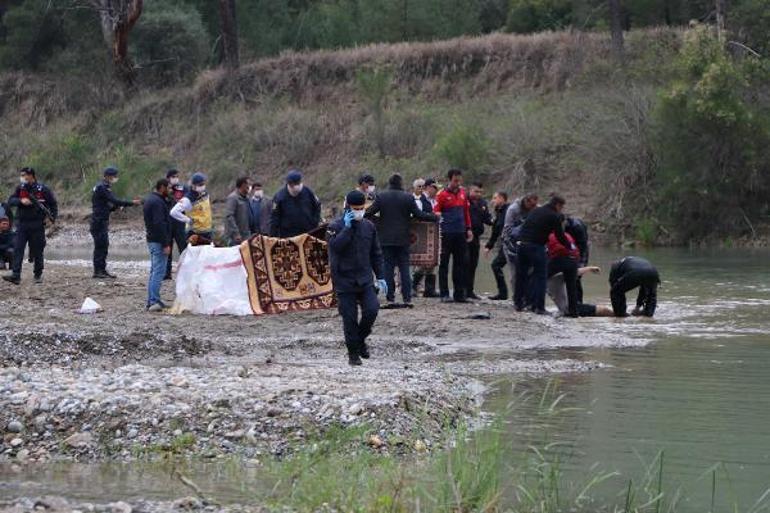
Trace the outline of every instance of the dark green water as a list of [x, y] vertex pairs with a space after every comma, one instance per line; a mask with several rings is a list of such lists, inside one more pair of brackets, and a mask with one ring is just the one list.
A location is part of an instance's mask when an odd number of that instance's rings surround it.
[[[660, 450], [664, 455], [664, 482], [669, 494], [680, 488], [685, 498], [678, 511], [707, 511], [711, 501], [713, 465], [724, 464], [717, 473], [717, 502], [721, 510], [736, 503], [746, 512], [770, 486], [770, 254], [766, 251], [733, 250], [709, 251], [660, 250], [644, 254], [658, 266], [663, 280], [658, 314], [653, 321], [604, 319], [580, 320], [596, 324], [598, 329], [615, 331], [651, 341], [646, 347], [627, 349], [584, 349], [558, 354], [607, 363], [611, 368], [560, 378], [559, 391], [567, 394], [561, 406], [576, 409], [563, 413], [553, 429], [553, 439], [563, 443], [564, 467], [569, 478], [579, 480], [592, 465], [622, 474], [603, 487], [604, 498], [612, 502], [629, 478], [638, 481]], [[489, 409], [501, 408], [523, 391], [534, 398], [541, 397], [547, 380], [519, 380], [514, 392], [509, 385], [501, 385], [488, 403]], [[589, 300], [607, 304], [607, 278], [590, 277], [586, 282]], [[536, 421], [534, 401], [526, 401], [512, 414], [514, 426]], [[603, 251], [596, 260], [603, 268], [618, 255]]]

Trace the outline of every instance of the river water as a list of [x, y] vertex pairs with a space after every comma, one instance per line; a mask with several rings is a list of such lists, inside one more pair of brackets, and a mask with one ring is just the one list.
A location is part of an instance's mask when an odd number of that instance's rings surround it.
[[[559, 449], [567, 479], [581, 480], [590, 467], [619, 473], [596, 492], [601, 502], [622, 503], [617, 494], [631, 478], [638, 483], [647, 465], [663, 450], [666, 493], [681, 489], [684, 499], [677, 511], [707, 511], [712, 491], [712, 466], [722, 464], [717, 474], [717, 503], [724, 505], [738, 503], [745, 512], [770, 486], [770, 285], [770, 252], [763, 250], [665, 250], [635, 253], [654, 261], [663, 278], [658, 312], [654, 320], [600, 318], [563, 321], [593, 324], [597, 330], [609, 331], [641, 342], [634, 347], [618, 349], [573, 348], [524, 354], [534, 358], [572, 358], [600, 361], [608, 367], [588, 373], [558, 377], [559, 392], [565, 394], [559, 418], [549, 430], [549, 436], [562, 444]], [[176, 498], [189, 492], [170, 476], [168, 467], [142, 464], [66, 465], [55, 464], [16, 473], [0, 466], [0, 496], [59, 494], [87, 500], [151, 498], [160, 499]], [[508, 414], [510, 435], [516, 446], [511, 462], [522, 456], [531, 440], [518, 428], [540, 422], [534, 405], [552, 379], [513, 377], [497, 381], [485, 407], [496, 413], [512, 402], [517, 404]], [[192, 465], [184, 472], [222, 500], [240, 501], [253, 495], [253, 483], [260, 480], [258, 470]], [[608, 249], [594, 253], [593, 263], [604, 267], [603, 275], [585, 277], [586, 301], [608, 304], [606, 274], [610, 262], [621, 254]], [[492, 293], [490, 280], [480, 271], [479, 290]], [[535, 400], [521, 401], [522, 392]]]
[[[559, 392], [567, 395], [559, 406], [565, 410], [549, 431], [554, 441], [561, 442], [562, 464], [568, 479], [581, 480], [592, 466], [621, 474], [601, 487], [604, 501], [623, 504], [616, 495], [631, 478], [637, 483], [661, 450], [663, 454], [664, 493], [680, 492], [684, 498], [677, 511], [707, 511], [712, 500], [712, 467], [719, 465], [716, 475], [716, 502], [721, 511], [738, 503], [740, 511], [747, 511], [770, 486], [770, 251], [732, 250], [659, 250], [638, 253], [656, 263], [662, 275], [659, 310], [654, 320], [634, 319], [590, 319], [598, 328], [649, 340], [651, 344], [639, 348], [561, 350], [558, 355], [596, 360], [611, 366], [594, 372], [571, 375], [557, 380]], [[516, 437], [516, 426], [537, 422], [536, 403], [552, 380], [540, 379], [501, 383], [486, 405], [493, 411], [514, 400], [512, 436]], [[587, 300], [608, 304], [606, 277], [585, 277]], [[611, 251], [601, 251], [593, 262], [608, 270], [609, 261], [621, 255]], [[517, 400], [523, 392], [534, 400]], [[525, 451], [526, 437], [517, 446]], [[636, 299], [633, 293], [629, 295], [629, 305]]]

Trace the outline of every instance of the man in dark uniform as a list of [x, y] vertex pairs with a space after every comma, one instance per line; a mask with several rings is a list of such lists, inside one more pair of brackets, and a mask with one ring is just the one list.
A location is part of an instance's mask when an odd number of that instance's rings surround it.
[[492, 203], [494, 208], [495, 214], [492, 230], [489, 240], [485, 245], [484, 253], [487, 257], [494, 248], [499, 240], [500, 244], [497, 254], [490, 264], [494, 275], [498, 291], [496, 295], [489, 297], [490, 300], [508, 300], [508, 288], [505, 278], [504, 269], [507, 263], [507, 259], [501, 239], [504, 226], [506, 213], [509, 207], [507, 192], [499, 191], [493, 196]]
[[639, 291], [633, 315], [643, 315], [647, 317], [653, 317], [657, 304], [657, 288], [660, 283], [660, 278], [657, 269], [646, 259], [640, 257], [628, 256], [612, 264], [609, 278], [609, 282], [611, 286], [610, 297], [615, 317], [627, 317], [626, 292], [639, 286]]
[[[579, 268], [587, 267], [589, 260], [589, 241], [588, 228], [582, 219], [575, 217], [567, 217], [566, 221], [565, 232], [573, 238], [580, 253], [580, 261], [577, 263]], [[579, 303], [583, 302], [582, 276], [578, 274], [577, 285], [577, 298]]]
[[[371, 332], [379, 310], [379, 304], [373, 276], [376, 276], [378, 288], [387, 295], [387, 285], [383, 277], [383, 257], [374, 223], [364, 219], [366, 197], [361, 191], [353, 190], [346, 197], [347, 207], [343, 216], [330, 224], [327, 234], [328, 248], [333, 282], [338, 302], [338, 309], [343, 321], [343, 327], [350, 365], [355, 366], [362, 364], [361, 358], [369, 358], [369, 350], [365, 340]], [[359, 305], [362, 312], [359, 318]]]
[[274, 237], [287, 238], [310, 232], [319, 226], [321, 218], [321, 206], [320, 202], [312, 190], [304, 186], [301, 172], [297, 170], [291, 170], [288, 174], [286, 180], [286, 186], [279, 191], [274, 197], [270, 223], [270, 236]]
[[475, 277], [481, 250], [480, 240], [485, 230], [485, 225], [492, 226], [492, 218], [487, 202], [483, 197], [483, 186], [479, 181], [472, 184], [469, 190], [470, 213], [473, 238], [468, 244], [468, 255], [467, 298], [477, 300], [481, 299], [475, 292]]
[[[186, 249], [187, 244], [185, 223], [171, 217], [171, 232], [172, 238], [171, 251], [168, 256], [164, 280], [172, 280], [173, 244], [176, 243], [179, 255]], [[169, 169], [166, 174], [166, 178], [169, 182], [169, 188], [166, 200], [169, 211], [187, 194], [188, 189], [182, 182], [179, 171], [175, 169]]]
[[35, 170], [31, 168], [26, 167], [20, 170], [20, 184], [9, 199], [8, 204], [12, 207], [17, 207], [17, 215], [16, 224], [17, 228], [14, 245], [14, 256], [11, 275], [2, 276], [5, 281], [16, 284], [20, 283], [21, 273], [26, 247], [29, 246], [29, 254], [34, 263], [34, 281], [41, 284], [44, 267], [44, 250], [46, 243], [45, 225], [46, 221], [54, 223], [58, 215], [58, 206], [55, 196], [47, 186], [37, 181]]
[[103, 179], [92, 190], [92, 214], [90, 226], [90, 232], [94, 241], [93, 262], [94, 271], [93, 278], [100, 279], [115, 279], [115, 275], [108, 272], [106, 267], [109, 248], [109, 224], [110, 214], [114, 211], [126, 207], [135, 206], [141, 203], [141, 199], [135, 199], [131, 201], [117, 198], [112, 191], [112, 185], [118, 181], [118, 169], [110, 165], [103, 171]]

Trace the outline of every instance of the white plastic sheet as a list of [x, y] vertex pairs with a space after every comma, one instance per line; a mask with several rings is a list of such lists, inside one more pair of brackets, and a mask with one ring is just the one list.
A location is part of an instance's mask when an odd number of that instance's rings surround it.
[[217, 248], [210, 246], [189, 246], [181, 255], [176, 277], [176, 298], [172, 311], [174, 313], [190, 312], [195, 314], [218, 315], [253, 315], [248, 293], [247, 274], [243, 264], [239, 247]]

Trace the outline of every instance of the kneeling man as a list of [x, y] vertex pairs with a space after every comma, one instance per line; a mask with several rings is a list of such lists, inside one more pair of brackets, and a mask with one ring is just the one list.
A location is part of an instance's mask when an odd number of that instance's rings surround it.
[[345, 341], [347, 347], [350, 365], [355, 366], [362, 364], [361, 358], [370, 358], [366, 339], [370, 334], [379, 310], [379, 303], [373, 275], [376, 276], [378, 288], [387, 294], [387, 286], [383, 277], [383, 256], [374, 224], [364, 218], [366, 197], [361, 191], [350, 191], [346, 197], [346, 207], [343, 216], [330, 224], [327, 233], [328, 248], [334, 288], [337, 297], [339, 313], [342, 317]]

